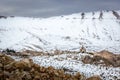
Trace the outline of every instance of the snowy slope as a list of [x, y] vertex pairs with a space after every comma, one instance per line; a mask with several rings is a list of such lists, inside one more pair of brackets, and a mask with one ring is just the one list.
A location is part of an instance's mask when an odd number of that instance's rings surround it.
[[[82, 44], [83, 45], [86, 46], [88, 50], [98, 50], [107, 49], [114, 52], [119, 53], [120, 53], [120, 49], [119, 51], [120, 45], [120, 19], [115, 16], [112, 11], [102, 11], [102, 17], [100, 17], [101, 13], [100, 11], [96, 12], [85, 13], [84, 18], [82, 17], [81, 13], [74, 14], [70, 15], [61, 16], [46, 18], [38, 18], [18, 17], [14, 17], [0, 18], [0, 49], [4, 49], [9, 48], [17, 50], [23, 50], [27, 49], [34, 50], [47, 50], [58, 49], [76, 50], [80, 48]], [[120, 11], [116, 11], [119, 15]]]

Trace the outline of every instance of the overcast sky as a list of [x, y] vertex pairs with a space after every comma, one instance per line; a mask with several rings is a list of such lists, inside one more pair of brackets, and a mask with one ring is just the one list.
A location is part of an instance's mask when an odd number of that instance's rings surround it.
[[73, 14], [71, 13], [86, 12], [102, 10], [120, 10], [120, 0], [0, 0], [0, 15], [15, 16], [25, 16], [30, 17], [28, 16], [33, 17], [48, 17], [62, 15]]

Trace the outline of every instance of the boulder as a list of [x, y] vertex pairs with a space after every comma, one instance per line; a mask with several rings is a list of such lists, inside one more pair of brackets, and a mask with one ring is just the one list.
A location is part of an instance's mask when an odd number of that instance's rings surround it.
[[120, 55], [118, 54], [114, 54], [111, 52], [104, 50], [99, 52], [93, 53], [93, 57], [91, 57], [88, 55], [87, 55], [82, 59], [82, 63], [83, 62], [86, 64], [98, 64], [96, 65], [101, 64], [105, 64], [107, 66], [113, 65], [111, 66], [116, 67], [120, 67]]
[[93, 76], [86, 79], [87, 80], [103, 80], [98, 76]]

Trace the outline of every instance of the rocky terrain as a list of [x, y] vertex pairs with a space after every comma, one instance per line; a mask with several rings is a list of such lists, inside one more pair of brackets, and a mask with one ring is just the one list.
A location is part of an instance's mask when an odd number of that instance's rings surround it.
[[[1, 70], [0, 79], [2, 80], [6, 79], [7, 80], [13, 80], [14, 78], [17, 80], [110, 80], [108, 79], [114, 80], [118, 80], [120, 79], [119, 75], [120, 71], [120, 55], [118, 54], [114, 54], [111, 52], [105, 50], [98, 52], [87, 52], [86, 50], [80, 49], [80, 51], [64, 51], [56, 50], [53, 52], [44, 52], [32, 51], [28, 50], [21, 52], [15, 52], [17, 51], [7, 49], [7, 50], [2, 51], [0, 54], [0, 72]], [[83, 70], [85, 69], [86, 71]], [[92, 67], [93, 65], [93, 69]], [[97, 70], [99, 71], [96, 71]]]
[[16, 61], [9, 56], [5, 55], [0, 53], [0, 80], [100, 80], [102, 79], [98, 76], [93, 76], [89, 78], [87, 78], [83, 75], [79, 73], [79, 72], [74, 75], [73, 75], [66, 73], [65, 72], [63, 69], [55, 69], [51, 66], [46, 68], [47, 67], [39, 66], [38, 64], [32, 63], [34, 62], [30, 59], [25, 59], [18, 61]]

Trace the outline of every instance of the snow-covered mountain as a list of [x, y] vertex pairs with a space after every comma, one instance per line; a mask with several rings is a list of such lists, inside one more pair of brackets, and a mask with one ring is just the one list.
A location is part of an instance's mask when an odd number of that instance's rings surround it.
[[17, 50], [23, 50], [27, 49], [34, 50], [50, 50], [54, 49], [71, 50], [75, 50], [79, 49], [83, 44], [89, 50], [97, 50], [108, 49], [114, 52], [118, 53], [120, 52], [119, 47], [120, 49], [120, 11], [100, 11], [96, 12], [84, 13], [80, 13], [69, 15], [61, 16], [46, 18], [39, 18], [19, 17], [15, 17], [11, 16], [11, 17], [0, 16], [0, 49], [4, 49], [9, 48]]

